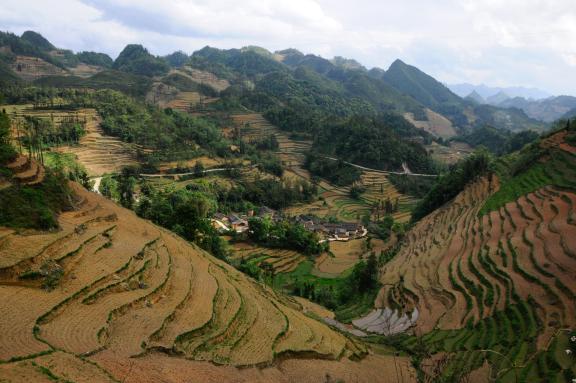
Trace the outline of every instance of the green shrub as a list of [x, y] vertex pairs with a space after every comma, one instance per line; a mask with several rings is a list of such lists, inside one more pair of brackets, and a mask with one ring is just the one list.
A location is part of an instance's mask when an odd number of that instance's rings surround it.
[[19, 228], [31, 228], [45, 230], [56, 228], [58, 226], [57, 217], [58, 213], [65, 209], [70, 208], [70, 203], [71, 191], [68, 186], [67, 181], [62, 174], [47, 170], [44, 180], [41, 184], [31, 186], [19, 185], [13, 185], [0, 191], [0, 225], [5, 226]]

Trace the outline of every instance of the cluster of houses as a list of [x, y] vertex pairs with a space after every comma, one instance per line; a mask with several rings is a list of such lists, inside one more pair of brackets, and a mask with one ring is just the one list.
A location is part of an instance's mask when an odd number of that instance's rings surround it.
[[[322, 241], [347, 241], [352, 239], [361, 238], [368, 234], [368, 230], [361, 223], [331, 222], [327, 222], [315, 216], [307, 215], [299, 215], [290, 219], [303, 225], [306, 230], [316, 233], [322, 238]], [[231, 231], [238, 233], [244, 233], [249, 229], [248, 219], [252, 217], [269, 218], [276, 222], [282, 221], [286, 218], [276, 211], [264, 206], [255, 211], [249, 211], [245, 214], [232, 213], [228, 214], [216, 213], [212, 219], [212, 224], [219, 232], [223, 233]]]
[[347, 241], [351, 239], [362, 238], [368, 234], [368, 230], [362, 224], [358, 223], [334, 222], [326, 222], [314, 216], [300, 215], [295, 218], [297, 222], [301, 223], [306, 230], [317, 233], [326, 240], [331, 241]]

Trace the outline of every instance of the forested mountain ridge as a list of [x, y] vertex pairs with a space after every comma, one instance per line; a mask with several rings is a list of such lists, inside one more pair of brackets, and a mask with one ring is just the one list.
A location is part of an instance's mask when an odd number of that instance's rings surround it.
[[[161, 58], [150, 55], [143, 46], [128, 45], [112, 65], [112, 61], [108, 56], [91, 52], [74, 53], [66, 50], [55, 50], [52, 44], [38, 34], [30, 31], [24, 38], [4, 32], [0, 45], [5, 47], [4, 62], [8, 64], [14, 60], [13, 54], [36, 57], [63, 69], [64, 73], [39, 72], [42, 77], [66, 74], [73, 78], [65, 80], [47, 81], [52, 84], [62, 81], [67, 86], [86, 86], [86, 81], [73, 77], [79, 72], [72, 70], [79, 62], [94, 66], [97, 72], [113, 67], [118, 70], [148, 77], [167, 73], [170, 66], [179, 67], [185, 64], [210, 72], [241, 85], [243, 95], [255, 83], [254, 92], [259, 92], [258, 82], [262, 85], [263, 76], [275, 74], [275, 81], [286, 81], [285, 87], [294, 80], [301, 80], [300, 87], [304, 87], [306, 93], [321, 92], [323, 100], [316, 100], [316, 105], [322, 106], [327, 98], [340, 98], [345, 100], [347, 112], [339, 112], [347, 115], [358, 114], [392, 112], [402, 114], [410, 111], [416, 119], [427, 120], [425, 108], [429, 108], [449, 118], [457, 128], [467, 128], [489, 124], [514, 130], [526, 125], [537, 129], [542, 127], [521, 113], [497, 109], [475, 110], [474, 105], [455, 95], [444, 86], [423, 72], [398, 60], [386, 71], [374, 68], [369, 71], [353, 60], [338, 58], [331, 61], [315, 55], [302, 53], [293, 49], [272, 53], [258, 47], [224, 50], [206, 47], [195, 52], [190, 56], [183, 54]], [[10, 82], [15, 80], [8, 69], [1, 80]], [[275, 92], [271, 95], [278, 97], [292, 96], [287, 92]], [[91, 81], [90, 86], [98, 86], [98, 81]], [[269, 85], [262, 90], [267, 93], [271, 90]], [[111, 72], [107, 76], [119, 76], [119, 82], [122, 77]]]
[[465, 105], [465, 101], [453, 93], [446, 87], [430, 76], [413, 66], [408, 65], [399, 59], [394, 61], [387, 71], [383, 75], [383, 79], [393, 86], [416, 99], [427, 107], [434, 109], [443, 104]]

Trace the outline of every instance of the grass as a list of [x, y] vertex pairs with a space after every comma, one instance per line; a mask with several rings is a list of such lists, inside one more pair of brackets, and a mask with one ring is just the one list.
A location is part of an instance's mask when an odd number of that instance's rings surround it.
[[[314, 285], [316, 294], [320, 294], [327, 292], [332, 295], [333, 300], [337, 300], [338, 293], [348, 281], [347, 278], [353, 271], [353, 266], [344, 272], [337, 278], [324, 278], [313, 275], [312, 272], [314, 265], [313, 261], [307, 260], [300, 263], [293, 272], [277, 274], [272, 281], [272, 286], [287, 293], [293, 293], [293, 289], [298, 286]], [[353, 300], [345, 304], [338, 304], [334, 311], [336, 319], [342, 322], [347, 323], [356, 318], [363, 316], [373, 308], [376, 295], [379, 289], [374, 290], [364, 294], [357, 294]], [[305, 296], [304, 298], [310, 298]]]
[[[507, 203], [515, 201], [522, 196], [530, 193], [549, 185], [572, 190], [576, 189], [576, 156], [570, 154], [559, 150], [551, 150], [548, 158], [541, 162], [537, 162], [530, 165], [528, 169], [515, 175], [509, 175], [511, 168], [515, 165], [503, 164], [501, 161], [497, 166], [497, 171], [501, 178], [501, 186], [499, 190], [487, 199], [483, 207], [479, 212], [479, 216], [495, 211], [506, 205]], [[522, 156], [516, 162], [522, 161]]]

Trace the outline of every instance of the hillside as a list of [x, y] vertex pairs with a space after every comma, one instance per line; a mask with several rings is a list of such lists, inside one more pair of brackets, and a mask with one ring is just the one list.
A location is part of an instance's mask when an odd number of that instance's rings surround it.
[[[156, 374], [164, 371], [163, 381], [180, 381], [178, 377], [185, 372], [201, 381], [236, 378], [248, 381], [259, 375], [262, 381], [285, 381], [299, 377], [303, 381], [317, 381], [327, 373], [335, 377], [354, 374], [368, 381], [392, 381], [385, 377], [370, 374], [370, 364], [393, 368], [391, 358], [369, 356], [359, 363], [346, 360], [364, 356], [366, 347], [305, 315], [297, 301], [277, 293], [170, 233], [136, 217], [133, 213], [76, 185], [70, 185], [76, 194], [75, 210], [60, 214], [58, 222], [62, 230], [55, 232], [22, 233], [2, 228], [0, 259], [0, 293], [3, 302], [0, 323], [3, 335], [0, 344], [0, 358], [10, 363], [0, 366], [0, 377], [21, 372], [17, 381], [39, 374], [37, 366], [44, 366], [55, 375], [86, 377], [98, 366], [97, 375], [104, 381], [127, 378], [129, 382], [153, 381]], [[240, 370], [191, 361], [204, 361], [233, 366], [270, 366], [259, 372], [251, 368]], [[305, 379], [302, 373], [310, 362], [305, 359], [323, 359], [315, 362], [319, 367]], [[400, 358], [398, 367], [409, 377], [406, 362]], [[293, 366], [281, 374], [277, 370], [281, 366]], [[302, 360], [290, 360], [290, 356], [307, 356]]]
[[399, 90], [411, 96], [426, 106], [432, 109], [437, 109], [440, 104], [464, 104], [463, 100], [450, 91], [450, 90], [430, 76], [413, 66], [408, 65], [400, 60], [395, 60], [383, 76], [384, 80]]
[[[39, 33], [31, 31], [26, 31], [20, 36], [6, 32], [0, 32], [0, 62], [10, 68], [12, 75], [26, 81], [33, 81], [41, 78], [55, 76], [78, 76], [84, 78], [89, 77], [111, 66], [111, 58], [105, 54], [93, 52], [87, 52], [75, 53], [69, 50], [57, 48]], [[0, 81], [8, 83], [15, 83], [10, 74], [0, 72]]]
[[[264, 113], [283, 129], [285, 124], [279, 123], [280, 115], [300, 115], [300, 121], [295, 124], [308, 133], [313, 134], [316, 127], [309, 120], [319, 120], [331, 117], [349, 117], [355, 115], [374, 115], [392, 112], [406, 116], [418, 126], [440, 137], [447, 138], [459, 133], [461, 129], [479, 127], [487, 124], [502, 128], [521, 130], [527, 127], [541, 129], [543, 125], [529, 118], [520, 110], [498, 108], [478, 109], [475, 104], [459, 97], [435, 79], [417, 68], [396, 60], [387, 71], [376, 68], [368, 70], [353, 60], [340, 57], [331, 60], [289, 49], [272, 53], [258, 46], [224, 50], [210, 47], [201, 48], [190, 56], [180, 52], [163, 57], [155, 57], [142, 45], [128, 44], [114, 62], [109, 56], [95, 52], [75, 52], [57, 48], [38, 33], [27, 32], [21, 36], [4, 32], [0, 37], [0, 82], [13, 83], [17, 78], [43, 86], [117, 89], [142, 99], [151, 90], [152, 82], [148, 79], [157, 75], [156, 80], [168, 79], [183, 68], [209, 73], [233, 85], [223, 95], [223, 108], [243, 106]], [[217, 86], [216, 91], [222, 91], [229, 86]]]
[[[383, 286], [376, 301], [376, 306], [410, 312], [415, 306], [419, 314], [414, 333], [423, 335], [422, 341], [428, 358], [440, 353], [454, 355], [445, 368], [445, 374], [454, 378], [463, 370], [480, 368], [486, 359], [492, 366], [492, 377], [498, 376], [497, 381], [537, 381], [562, 381], [576, 373], [574, 363], [559, 349], [574, 332], [576, 293], [573, 276], [576, 265], [576, 227], [574, 223], [576, 147], [566, 141], [573, 142], [574, 132], [560, 131], [512, 156], [505, 157], [497, 163], [495, 175], [479, 177], [465, 188], [455, 199], [422, 219], [406, 236], [396, 257], [385, 266], [380, 276]], [[416, 350], [415, 338], [397, 340], [401, 347]], [[515, 361], [511, 367], [509, 360]]]

